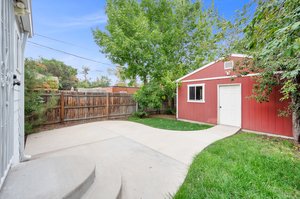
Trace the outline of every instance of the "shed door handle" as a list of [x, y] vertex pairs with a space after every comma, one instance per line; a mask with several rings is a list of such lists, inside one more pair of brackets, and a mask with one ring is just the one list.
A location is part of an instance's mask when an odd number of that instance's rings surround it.
[[219, 106], [219, 108], [222, 108], [222, 106]]

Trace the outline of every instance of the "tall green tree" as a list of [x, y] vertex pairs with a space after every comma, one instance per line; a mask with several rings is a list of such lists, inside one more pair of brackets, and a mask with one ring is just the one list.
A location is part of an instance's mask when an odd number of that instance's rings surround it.
[[126, 77], [124, 73], [124, 67], [120, 66], [122, 65], [118, 65], [114, 68], [110, 68], [107, 70], [110, 75], [114, 75], [117, 79], [116, 81], [116, 85], [127, 85], [126, 82]]
[[82, 69], [82, 73], [84, 77], [84, 81], [87, 82], [88, 82], [88, 76], [90, 69], [88, 66], [83, 66]]
[[31, 59], [27, 59], [26, 64], [28, 65], [36, 71], [34, 72], [47, 76], [54, 76], [59, 78], [59, 89], [64, 90], [68, 90], [76, 86], [78, 80], [76, 76], [77, 76], [77, 69], [73, 68], [74, 67], [69, 66], [62, 62], [54, 59], [48, 59], [43, 58], [35, 60]]
[[[95, 41], [111, 61], [124, 67], [124, 74], [129, 79], [134, 79], [138, 78], [147, 86], [161, 87], [164, 92], [160, 102], [165, 98], [172, 99], [175, 93], [175, 80], [190, 71], [214, 59], [218, 53], [218, 43], [222, 40], [227, 23], [226, 21], [220, 19], [213, 8], [204, 8], [202, 1], [182, 0], [107, 0], [106, 12], [108, 19], [105, 32], [98, 29], [93, 31]], [[142, 89], [138, 92], [148, 91], [150, 89]]]
[[97, 77], [95, 81], [91, 82], [91, 87], [106, 87], [110, 86], [111, 82], [111, 79], [109, 77], [102, 75], [99, 77]]
[[[292, 113], [293, 123], [293, 129], [295, 140], [300, 141], [300, 54], [300, 4], [298, 0], [258, 0], [253, 2], [257, 5], [256, 10], [252, 19], [243, 30], [244, 34], [242, 38], [236, 43], [235, 48], [248, 54], [253, 57], [252, 61], [240, 67], [244, 71], [249, 72], [253, 71], [260, 72], [260, 76], [256, 80], [257, 83], [253, 89], [255, 99], [260, 102], [269, 101], [269, 96], [276, 86], [280, 86], [282, 95], [281, 100], [289, 100], [291, 105], [285, 110], [281, 110], [281, 114], [287, 115]], [[246, 20], [242, 18], [240, 20]]]

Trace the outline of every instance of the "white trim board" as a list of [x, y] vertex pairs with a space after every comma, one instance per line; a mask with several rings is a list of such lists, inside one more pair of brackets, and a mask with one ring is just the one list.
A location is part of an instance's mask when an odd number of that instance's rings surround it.
[[252, 56], [244, 54], [236, 54], [234, 53], [229, 56], [235, 57], [248, 58], [254, 58]]
[[[205, 84], [203, 83], [199, 84], [188, 84], [187, 87], [187, 102], [198, 103], [205, 103]], [[202, 86], [202, 100], [190, 100], [189, 97], [190, 91], [189, 93], [190, 89], [188, 88], [192, 87], [196, 87], [198, 86]], [[195, 99], [196, 97], [196, 89], [195, 91]]]
[[251, 130], [245, 129], [241, 129], [241, 131], [243, 131], [245, 133], [253, 133], [255, 134], [268, 136], [272, 137], [276, 137], [288, 139], [292, 139], [292, 140], [295, 138], [287, 136], [286, 136], [275, 134], [270, 133], [262, 132]]
[[[220, 58], [215, 61], [209, 63], [195, 70], [180, 78], [175, 81], [178, 82], [187, 77], [200, 71], [220, 61], [225, 58], [223, 57]], [[230, 54], [230, 56], [234, 57], [238, 57], [245, 58], [247, 57], [250, 58], [252, 57], [247, 55], [241, 54]]]
[[178, 83], [176, 83], [176, 118], [178, 118], [179, 113], [178, 110], [179, 112], [178, 105]]
[[187, 122], [198, 124], [203, 124], [215, 126], [217, 124], [211, 123], [201, 122], [192, 120], [184, 119], [177, 118], [177, 120]]
[[178, 82], [187, 77], [195, 73], [197, 73], [197, 72], [202, 70], [214, 64], [215, 62], [216, 64], [219, 60], [215, 61], [214, 61], [207, 64], [195, 70], [190, 73], [189, 73], [186, 75], [176, 80], [176, 82]]
[[12, 161], [14, 157], [13, 156], [10, 160], [8, 165], [7, 166], [6, 171], [5, 169], [4, 174], [2, 178], [0, 178], [0, 191], [4, 183], [9, 171], [12, 164]]
[[248, 77], [261, 75], [258, 73], [254, 73], [252, 74], [245, 75], [239, 76], [235, 75], [229, 76], [221, 76], [217, 77], [203, 78], [197, 79], [185, 80], [180, 81], [182, 82], [193, 82], [202, 81], [215, 80], [224, 79], [228, 79], [242, 77]]
[[[242, 84], [240, 83], [232, 83], [230, 84], [217, 84], [217, 124], [221, 124], [221, 123], [220, 120], [221, 119], [220, 116], [220, 89], [221, 87], [232, 86], [238, 86], [239, 88], [240, 96], [239, 101], [240, 99], [239, 115], [240, 113], [239, 118], [239, 125], [238, 127], [242, 128], [242, 105], [243, 107], [242, 100]], [[222, 124], [223, 125], [232, 125], [230, 124]]]

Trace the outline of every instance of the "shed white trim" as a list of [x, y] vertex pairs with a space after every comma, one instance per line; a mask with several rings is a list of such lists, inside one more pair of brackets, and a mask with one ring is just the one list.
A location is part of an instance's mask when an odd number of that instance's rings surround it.
[[176, 82], [178, 82], [187, 77], [200, 71], [214, 64], [215, 62], [216, 64], [219, 60], [215, 61], [214, 61], [207, 64], [199, 68], [184, 76], [176, 80]]
[[[240, 83], [232, 83], [228, 84], [217, 84], [217, 123], [220, 124], [226, 125], [235, 126], [241, 127], [242, 123], [242, 84]], [[222, 97], [221, 94], [221, 88], [227, 87], [231, 88], [235, 87], [238, 86], [239, 95], [235, 97], [239, 97], [238, 98], [234, 98], [233, 96], [230, 96], [229, 99], [227, 97], [227, 102], [230, 101], [236, 100], [233, 106], [232, 103], [229, 103], [229, 107], [231, 107], [230, 111], [232, 114], [233, 115], [228, 115], [228, 110], [227, 112], [227, 116], [223, 114], [222, 115], [224, 117], [221, 117], [221, 108], [223, 109], [225, 107], [221, 107], [221, 104], [220, 102]], [[234, 113], [233, 107], [236, 108]], [[236, 120], [234, 120], [234, 117], [236, 117]], [[230, 119], [228, 121], [228, 118], [232, 118]]]
[[[203, 83], [201, 84], [188, 84], [187, 87], [187, 102], [198, 103], [205, 103], [205, 84]], [[198, 87], [196, 86], [201, 86], [202, 88], [202, 99], [198, 100], [196, 98], [196, 90], [195, 93], [195, 99], [193, 100], [190, 99], [190, 87]]]
[[248, 58], [252, 58], [254, 57], [244, 54], [231, 54], [231, 56], [235, 57]]
[[[225, 79], [236, 78], [240, 76], [234, 75], [230, 76], [221, 76], [217, 77], [205, 78], [197, 79], [185, 80], [180, 81], [182, 82], [194, 82], [203, 81], [214, 80]], [[257, 76], [261, 74], [259, 73], [252, 73], [254, 74], [243, 75], [239, 77], [246, 77]]]
[[179, 112], [178, 105], [178, 83], [176, 83], [176, 118], [178, 119], [179, 113], [178, 110]]

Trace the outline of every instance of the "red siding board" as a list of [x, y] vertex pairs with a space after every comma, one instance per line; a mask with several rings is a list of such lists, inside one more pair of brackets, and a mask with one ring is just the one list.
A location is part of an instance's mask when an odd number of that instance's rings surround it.
[[[242, 128], [250, 130], [275, 134], [292, 137], [292, 121], [291, 116], [285, 117], [278, 117], [278, 110], [287, 107], [289, 101], [282, 102], [279, 100], [281, 96], [279, 92], [279, 87], [274, 89], [270, 97], [270, 102], [258, 103], [254, 99], [250, 98], [254, 82], [253, 78], [249, 77], [243, 77], [241, 78], [236, 78], [233, 82], [230, 78], [224, 79], [219, 79], [200, 81], [186, 82], [182, 82], [178, 89], [178, 118], [208, 123], [217, 124], [218, 120], [217, 105], [217, 90], [218, 84], [222, 84], [241, 83], [242, 89]], [[205, 103], [199, 103], [187, 102], [187, 84], [197, 84], [200, 83], [205, 83]], [[185, 78], [185, 80], [200, 79], [204, 78], [224, 76], [224, 71], [222, 62], [219, 62], [211, 66], [192, 75]]]

